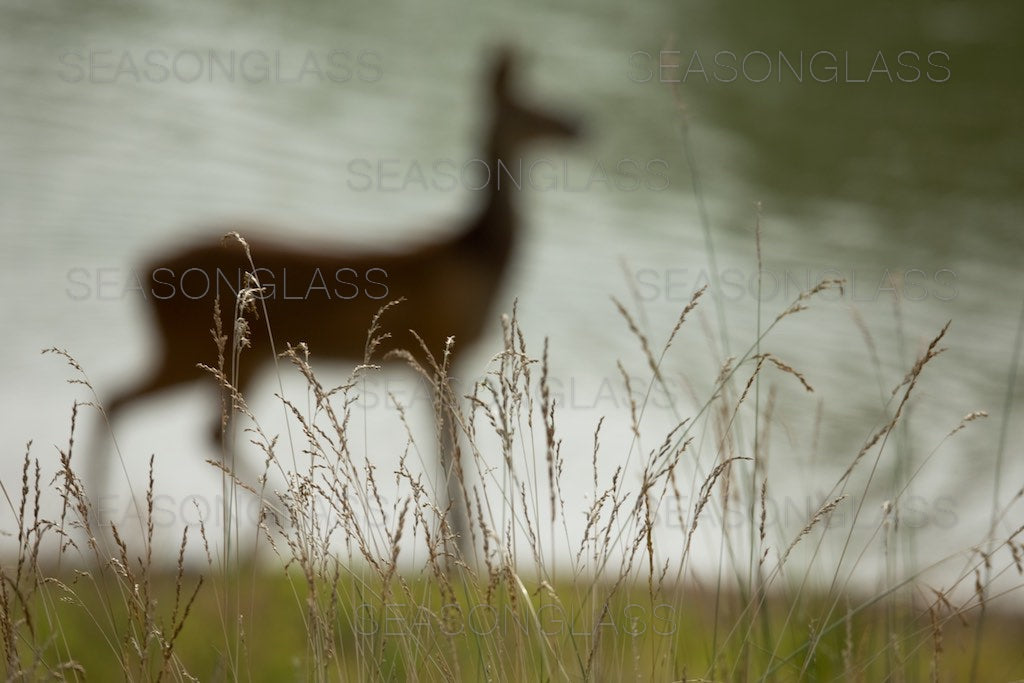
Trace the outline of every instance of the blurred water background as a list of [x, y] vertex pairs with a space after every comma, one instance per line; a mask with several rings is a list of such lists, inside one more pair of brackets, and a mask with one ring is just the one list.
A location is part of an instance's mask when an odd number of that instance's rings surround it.
[[[704, 2], [373, 2], [4, 2], [0, 11], [0, 310], [6, 348], [0, 359], [3, 481], [17, 490], [25, 441], [46, 461], [67, 441], [71, 402], [84, 396], [66, 365], [39, 350], [56, 345], [73, 353], [102, 394], [129, 383], [153, 361], [149, 325], [130, 270], [148, 257], [214, 225], [268, 224], [296, 243], [314, 235], [357, 245], [390, 245], [442, 235], [470, 210], [480, 194], [435, 172], [438, 159], [462, 163], [479, 155], [481, 83], [495, 45], [512, 43], [524, 55], [516, 87], [532, 100], [585, 119], [588, 139], [576, 146], [532, 149], [533, 158], [549, 162], [521, 198], [527, 230], [499, 308], [508, 312], [515, 297], [528, 344], [537, 355], [547, 335], [566, 459], [589, 471], [594, 425], [606, 414], [603, 471], [623, 462], [630, 446], [629, 401], [615, 362], [646, 382], [646, 362], [609, 296], [621, 298], [660, 345], [696, 286], [716, 283], [724, 321], [709, 297], [666, 358], [664, 371], [685, 400], [677, 405], [684, 418], [708, 397], [723, 354], [742, 354], [757, 336], [756, 202], [762, 202], [763, 316], [765, 324], [824, 276], [846, 278], [845, 294], [827, 293], [773, 330], [763, 346], [800, 370], [816, 391], [808, 395], [791, 376], [765, 374], [778, 391], [772, 437], [773, 515], [792, 534], [881, 422], [888, 395], [947, 321], [946, 350], [923, 374], [906, 421], [881, 459], [879, 479], [895, 486], [928, 457], [928, 467], [912, 482], [905, 522], [916, 526], [928, 551], [961, 549], [979, 539], [988, 526], [1000, 432], [1005, 428], [1002, 503], [1023, 484], [1021, 408], [1004, 409], [1022, 298], [1024, 141], [1019, 30], [1024, 9], [945, 2], [896, 8], [878, 3], [826, 11], [809, 2], [783, 9]], [[167, 523], [188, 523], [196, 499], [215, 510], [220, 480], [204, 460], [208, 393], [196, 388], [155, 399], [126, 419], [117, 435], [140, 487], [148, 454], [155, 452]], [[415, 402], [417, 387], [408, 375], [389, 374], [370, 390], [358, 428], [386, 464], [400, 455], [404, 438], [383, 398], [387, 390]], [[656, 398], [647, 411], [644, 450], [656, 447], [676, 415]], [[281, 413], [269, 375], [254, 406], [274, 432]], [[465, 373], [481, 372], [501, 341], [496, 317], [492, 336], [468, 358]], [[985, 409], [991, 416], [940, 445], [964, 414]], [[707, 206], [715, 262], [711, 260], [695, 193], [695, 175]], [[668, 515], [658, 530], [667, 548], [681, 541]], [[674, 80], [689, 120], [687, 159]], [[423, 409], [414, 421], [429, 442], [430, 420]], [[878, 511], [890, 484], [884, 483], [873, 498]], [[348, 368], [324, 368], [339, 382]]]

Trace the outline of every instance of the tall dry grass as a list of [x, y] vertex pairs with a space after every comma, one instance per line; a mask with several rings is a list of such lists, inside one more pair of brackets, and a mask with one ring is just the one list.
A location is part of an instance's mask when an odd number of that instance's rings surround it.
[[[562, 433], [546, 340], [534, 352], [513, 313], [502, 318], [503, 342], [485, 377], [459, 392], [447, 360], [414, 350], [392, 354], [432, 387], [436, 443], [418, 444], [411, 427], [395, 471], [381, 472], [374, 444], [351, 438], [365, 377], [384, 371], [376, 353], [389, 307], [370, 323], [364, 360], [341, 386], [323, 386], [304, 345], [283, 348], [280, 358], [303, 376], [309, 391], [306, 405], [281, 397], [293, 433], [282, 439], [265, 431], [231, 380], [237, 364], [246, 362], [244, 342], [227, 349], [223, 330], [213, 330], [221, 360], [208, 371], [223, 389], [224, 453], [210, 463], [222, 479], [225, 522], [218, 537], [205, 522], [183, 529], [170, 562], [154, 531], [154, 499], [160, 463], [151, 456], [137, 533], [102, 521], [81, 479], [76, 438], [81, 410], [103, 410], [96, 398], [72, 406], [68, 441], [55, 464], [26, 449], [20, 491], [3, 485], [17, 551], [3, 564], [0, 598], [6, 680], [87, 679], [82, 642], [101, 652], [126, 680], [269, 680], [265, 662], [281, 656], [302, 680], [621, 680], [938, 680], [1023, 675], [1019, 657], [1005, 640], [1022, 621], [998, 615], [1007, 576], [1024, 571], [1023, 526], [1011, 523], [1022, 491], [995, 508], [990, 532], [954, 556], [904, 555], [915, 534], [900, 522], [907, 490], [947, 440], [957, 438], [985, 413], [969, 412], [915, 467], [889, 482], [878, 476], [922, 376], [931, 371], [949, 325], [940, 328], [891, 391], [885, 421], [875, 426], [798, 528], [770, 527], [767, 506], [779, 484], [769, 466], [779, 382], [811, 392], [810, 378], [770, 349], [772, 329], [807, 310], [820, 294], [844, 283], [824, 280], [761, 325], [748, 349], [722, 359], [716, 382], [694, 403], [663, 369], [704, 303], [705, 289], [695, 292], [659, 345], [625, 303], [614, 302], [623, 325], [636, 338], [645, 384], [621, 362], [616, 369], [630, 397], [626, 420], [632, 443], [625, 453], [602, 448], [603, 417], [589, 434]], [[880, 545], [886, 566], [876, 592], [866, 594], [855, 578]], [[678, 420], [669, 429], [652, 433], [651, 398], [662, 396]], [[442, 448], [453, 448], [450, 470], [440, 475], [423, 464]], [[257, 530], [245, 529], [241, 500], [258, 500]], [[236, 330], [251, 324], [253, 296], [242, 295]], [[93, 392], [88, 377], [68, 353], [51, 349], [66, 359], [85, 392]], [[285, 585], [292, 599], [267, 604], [274, 582]], [[871, 524], [867, 512], [881, 494], [886, 501], [881, 520]], [[932, 586], [929, 571], [940, 564], [952, 581]], [[200, 550], [199, 568], [187, 566], [187, 548]], [[457, 505], [467, 513], [464, 530], [452, 523]], [[672, 514], [672, 535], [657, 525]], [[60, 514], [46, 516], [49, 497]], [[403, 425], [406, 407], [394, 402]], [[829, 524], [840, 511], [847, 523]]]

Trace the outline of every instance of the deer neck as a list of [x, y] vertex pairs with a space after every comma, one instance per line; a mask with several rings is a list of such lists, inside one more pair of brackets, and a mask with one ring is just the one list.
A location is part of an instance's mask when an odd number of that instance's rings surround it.
[[[519, 225], [514, 196], [520, 189], [515, 185], [522, 179], [510, 177], [509, 173], [518, 174], [518, 166], [512, 163], [513, 154], [505, 153], [497, 146], [493, 146], [484, 158], [490, 170], [489, 178], [474, 222], [460, 240], [462, 246], [471, 250], [480, 257], [502, 268], [506, 264], [514, 249]], [[508, 170], [499, 169], [499, 159]]]

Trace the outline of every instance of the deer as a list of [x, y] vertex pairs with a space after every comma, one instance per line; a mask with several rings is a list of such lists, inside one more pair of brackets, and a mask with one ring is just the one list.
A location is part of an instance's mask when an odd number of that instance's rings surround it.
[[[484, 335], [489, 321], [498, 322], [493, 310], [523, 230], [514, 195], [521, 187], [498, 173], [515, 167], [522, 150], [534, 142], [572, 141], [580, 136], [577, 122], [521, 101], [511, 86], [516, 56], [507, 48], [499, 51], [491, 68], [486, 90], [488, 117], [482, 154], [491, 175], [474, 212], [442, 238], [407, 247], [376, 251], [354, 249], [330, 242], [294, 244], [274, 236], [244, 235], [244, 241], [222, 239], [223, 231], [156, 257], [139, 271], [148, 287], [146, 299], [159, 343], [158, 361], [146, 377], [111, 397], [103, 407], [109, 429], [133, 405], [162, 391], [201, 381], [215, 382], [203, 365], [216, 367], [217, 349], [211, 334], [215, 297], [219, 296], [220, 326], [228, 337], [236, 334], [233, 317], [238, 294], [237, 274], [251, 272], [265, 289], [261, 298], [270, 332], [261, 324], [250, 325], [242, 363], [235, 368], [234, 386], [240, 396], [247, 396], [258, 370], [274, 361], [270, 333], [279, 352], [284, 344], [304, 342], [316, 358], [363, 363], [369, 325], [386, 302], [405, 299], [385, 313], [387, 336], [381, 340], [381, 354], [404, 349], [427, 367], [427, 355], [439, 360], [448, 351], [451, 366]], [[446, 479], [447, 501], [437, 501], [464, 556], [468, 547], [468, 519], [453, 476], [454, 437], [439, 447], [438, 464]], [[226, 431], [220, 408], [213, 412], [211, 437], [219, 447]], [[103, 478], [104, 466], [94, 478]]]

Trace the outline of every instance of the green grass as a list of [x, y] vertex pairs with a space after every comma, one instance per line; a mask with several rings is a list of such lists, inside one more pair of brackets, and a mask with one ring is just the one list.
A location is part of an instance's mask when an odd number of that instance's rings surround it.
[[[307, 612], [302, 578], [286, 572], [244, 572], [246, 585], [219, 586], [206, 580], [173, 647], [177, 665], [202, 681], [230, 679], [222, 601], [224, 591], [255, 595], [237, 623], [244, 633], [243, 664], [238, 679], [267, 681], [312, 680], [322, 673], [327, 680], [430, 680], [452, 678], [467, 680], [545, 680], [550, 667], [560, 680], [694, 680], [710, 671], [715, 602], [712, 595], [680, 597], [667, 593], [656, 599], [653, 619], [651, 597], [640, 586], [594, 587], [594, 599], [586, 600], [572, 583], [550, 590], [527, 587], [530, 597], [511, 602], [510, 593], [499, 587], [485, 610], [476, 589], [456, 601], [460, 610], [438, 610], [445, 601], [429, 582], [407, 579], [410, 593], [383, 603], [356, 577], [347, 578], [336, 588], [341, 595], [362, 597], [338, 610], [326, 671], [317, 672], [319, 654], [312, 652], [307, 639]], [[898, 616], [906, 629], [891, 638], [885, 625], [889, 616], [877, 602], [848, 618], [844, 610], [819, 642], [804, 680], [886, 680], [891, 678], [885, 653], [891, 647], [900, 651], [899, 665], [907, 680], [927, 680], [936, 666], [942, 680], [966, 680], [971, 666], [974, 617], [950, 619], [940, 615], [941, 632], [936, 631], [929, 612], [903, 605]], [[90, 680], [118, 680], [126, 675], [118, 647], [100, 640], [96, 615], [105, 611], [100, 597], [84, 577], [66, 576], [61, 587], [54, 578], [37, 598], [34, 627], [59, 636], [33, 654], [25, 643], [19, 648], [23, 661], [39, 660], [30, 681], [56, 671], [68, 653]], [[766, 653], [753, 652], [744, 657], [735, 637], [718, 652], [715, 680], [747, 680], [777, 666], [770, 680], [799, 680], [803, 649], [824, 610], [825, 600], [812, 597], [801, 598], [796, 618], [784, 623], [790, 604], [780, 596], [772, 596], [764, 606], [778, 649], [778, 659], [770, 664]], [[993, 615], [977, 680], [1004, 681], [1020, 677], [1024, 669], [1019, 643], [1024, 641], [1024, 621], [1017, 615]], [[152, 574], [152, 595], [158, 614], [175, 603], [178, 579], [174, 573]], [[743, 624], [743, 604], [737, 595], [725, 596], [719, 638], [725, 640], [730, 625]], [[111, 638], [129, 630], [131, 619], [123, 603], [115, 603]], [[129, 677], [136, 680], [154, 679], [158, 666]], [[185, 574], [184, 584], [197, 585], [199, 575]], [[102, 590], [117, 593], [117, 582], [107, 582]], [[850, 610], [860, 603], [851, 596]], [[447, 624], [436, 618], [448, 614]]]

